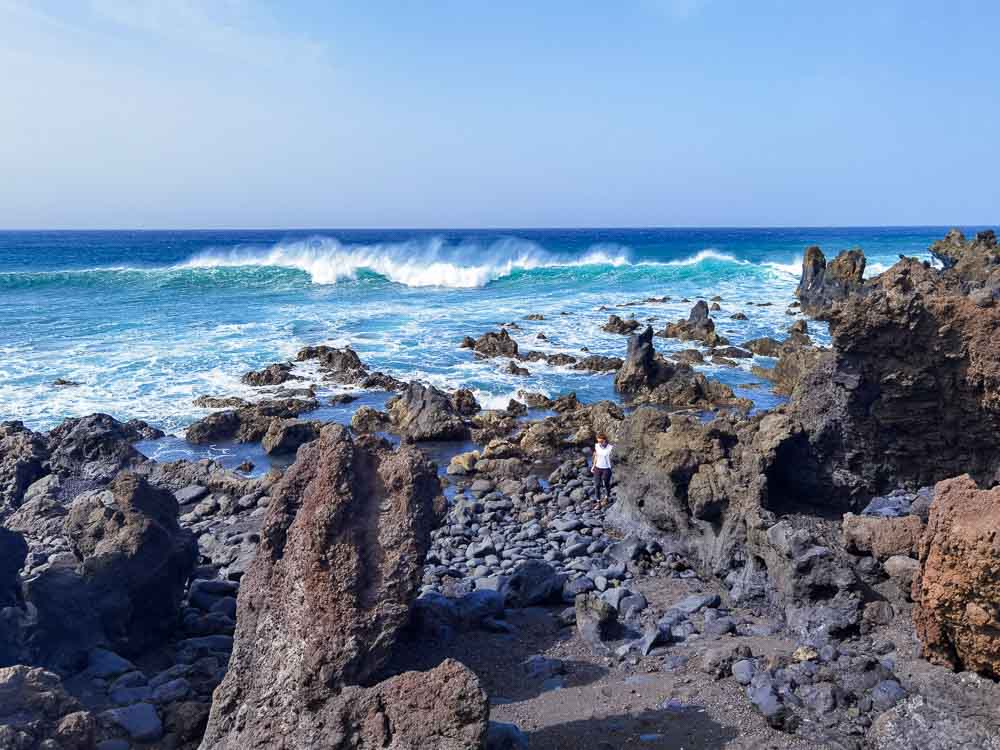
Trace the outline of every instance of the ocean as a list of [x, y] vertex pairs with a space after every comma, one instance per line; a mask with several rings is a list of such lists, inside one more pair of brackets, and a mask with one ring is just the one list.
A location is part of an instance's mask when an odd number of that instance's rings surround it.
[[[722, 311], [713, 314], [719, 331], [736, 344], [759, 335], [781, 337], [795, 318], [787, 314], [807, 245], [819, 244], [828, 256], [857, 245], [868, 254], [868, 276], [885, 269], [903, 254], [929, 259], [928, 246], [948, 228], [879, 228], [462, 230], [158, 231], [0, 231], [0, 420], [20, 420], [33, 429], [48, 429], [69, 417], [104, 411], [120, 419], [140, 418], [174, 435], [208, 412], [191, 404], [200, 395], [254, 395], [239, 379], [244, 372], [293, 356], [307, 344], [352, 345], [367, 364], [403, 379], [420, 379], [444, 388], [471, 387], [484, 407], [502, 407], [521, 388], [553, 396], [573, 390], [584, 401], [615, 397], [610, 377], [529, 362], [530, 376], [509, 375], [496, 361], [475, 359], [459, 342], [515, 320], [520, 349], [579, 354], [582, 346], [598, 354], [624, 356], [627, 338], [600, 331], [610, 313], [654, 319], [654, 327], [686, 316], [694, 300], [720, 295]], [[780, 401], [743, 361], [738, 368], [702, 367], [765, 409]], [[671, 302], [615, 308], [622, 304], [666, 295]], [[690, 344], [658, 338], [655, 345], [664, 352]], [[809, 322], [818, 343], [829, 340], [823, 325]], [[347, 420], [350, 409], [325, 411], [325, 418]], [[544, 321], [525, 321], [528, 314], [543, 314]], [[54, 386], [60, 378], [80, 385]], [[730, 319], [742, 311], [748, 321]]]

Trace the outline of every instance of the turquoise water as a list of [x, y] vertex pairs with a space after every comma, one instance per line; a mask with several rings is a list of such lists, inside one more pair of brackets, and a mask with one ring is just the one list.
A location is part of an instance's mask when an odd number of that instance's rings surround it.
[[[245, 371], [287, 358], [306, 344], [352, 345], [369, 364], [404, 379], [420, 378], [443, 387], [471, 386], [485, 406], [501, 406], [521, 388], [556, 395], [574, 389], [583, 400], [614, 397], [610, 375], [591, 375], [531, 362], [528, 377], [506, 375], [497, 361], [478, 361], [458, 345], [464, 335], [477, 336], [503, 322], [518, 321], [523, 330], [513, 332], [522, 349], [579, 354], [582, 345], [597, 353], [623, 356], [627, 339], [600, 331], [610, 312], [663, 322], [686, 316], [695, 298], [721, 295], [722, 312], [714, 314], [719, 330], [735, 343], [761, 335], [781, 335], [794, 318], [787, 315], [805, 246], [818, 243], [829, 256], [856, 244], [867, 250], [870, 274], [885, 269], [901, 254], [929, 257], [926, 248], [948, 228], [863, 228], [855, 229], [391, 231], [0, 232], [0, 420], [17, 419], [43, 430], [68, 417], [103, 411], [122, 419], [141, 418], [173, 434], [206, 413], [190, 403], [200, 394], [253, 394], [238, 381]], [[743, 363], [739, 369], [703, 368], [765, 407], [777, 401]], [[598, 309], [665, 294], [673, 301], [604, 311]], [[657, 338], [659, 349], [681, 348], [687, 345]], [[54, 387], [57, 377], [80, 383], [76, 387]], [[524, 321], [531, 312], [545, 315], [543, 322]], [[739, 310], [750, 318], [745, 322], [729, 320]], [[821, 343], [826, 333], [813, 325]]]

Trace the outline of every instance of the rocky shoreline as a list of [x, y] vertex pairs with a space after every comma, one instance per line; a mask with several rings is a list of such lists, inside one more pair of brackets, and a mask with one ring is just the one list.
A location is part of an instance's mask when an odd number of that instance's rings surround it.
[[[371, 371], [351, 349], [309, 346], [296, 356], [326, 382], [394, 393], [382, 410], [362, 405], [347, 427], [309, 418], [321, 399], [292, 363], [276, 363], [243, 378], [268, 395], [255, 402], [215, 395], [201, 401], [215, 412], [188, 427], [190, 443], [247, 442], [295, 462], [254, 479], [206, 461], [156, 463], [134, 445], [163, 435], [152, 426], [95, 414], [38, 434], [13, 421], [0, 425], [0, 748], [503, 748], [633, 747], [1000, 748], [1000, 541], [1000, 444], [1000, 254], [992, 231], [968, 240], [955, 231], [930, 248], [943, 269], [905, 258], [877, 277], [864, 279], [864, 253], [849, 250], [828, 263], [818, 247], [807, 250], [795, 305], [830, 326], [832, 347], [817, 348], [800, 318], [783, 341], [759, 338], [734, 345], [714, 332], [712, 300], [697, 300], [689, 316], [660, 330], [613, 314], [603, 330], [629, 336], [624, 358], [522, 352], [508, 325], [462, 342], [471, 357], [493, 358], [516, 374], [538, 360], [611, 376], [622, 403], [522, 393], [504, 409], [482, 409], [468, 389], [453, 392]], [[691, 366], [706, 360], [725, 365], [754, 355], [774, 357], [774, 367], [758, 369], [789, 402], [764, 413]], [[595, 501], [586, 456], [599, 431], [617, 445], [613, 504]], [[660, 336], [697, 346], [667, 357], [655, 350]], [[446, 466], [430, 463], [420, 446], [443, 446]]]

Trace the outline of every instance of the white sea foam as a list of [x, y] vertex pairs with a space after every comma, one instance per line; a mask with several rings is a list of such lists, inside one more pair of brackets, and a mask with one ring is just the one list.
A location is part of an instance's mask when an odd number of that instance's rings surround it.
[[741, 260], [733, 256], [711, 248], [700, 251], [692, 256], [676, 260], [659, 263], [646, 263], [643, 265], [688, 266], [697, 265], [709, 261], [716, 261], [746, 265], [751, 265], [749, 261]]
[[201, 268], [263, 266], [293, 268], [306, 272], [315, 284], [333, 284], [340, 280], [356, 278], [359, 271], [366, 270], [379, 274], [392, 281], [412, 287], [476, 288], [520, 270], [596, 265], [619, 266], [630, 265], [627, 249], [619, 246], [597, 245], [580, 256], [548, 252], [535, 243], [516, 239], [499, 240], [485, 247], [477, 244], [449, 245], [439, 238], [421, 241], [367, 245], [344, 245], [335, 239], [317, 237], [310, 240], [277, 245], [268, 248], [248, 247], [201, 252], [177, 268]]
[[799, 256], [787, 263], [782, 263], [773, 261], [763, 263], [762, 265], [783, 274], [797, 277], [801, 275], [803, 258]]

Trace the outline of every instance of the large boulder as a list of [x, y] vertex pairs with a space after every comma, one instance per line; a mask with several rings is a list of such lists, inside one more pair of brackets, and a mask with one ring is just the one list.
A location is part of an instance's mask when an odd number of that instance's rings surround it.
[[43, 436], [28, 429], [19, 421], [0, 423], [0, 521], [20, 505], [25, 491], [34, 482], [45, 474], [48, 450]]
[[634, 403], [648, 403], [680, 408], [695, 408], [706, 409], [723, 406], [749, 407], [749, 402], [737, 398], [729, 387], [695, 372], [688, 364], [667, 361], [656, 353], [652, 343], [653, 333], [652, 328], [647, 326], [644, 332], [630, 336], [625, 360], [615, 377], [614, 384], [617, 391]]
[[832, 303], [843, 300], [862, 289], [866, 260], [863, 252], [859, 248], [842, 252], [832, 261], [827, 263], [825, 256], [818, 246], [810, 246], [806, 250], [803, 260], [803, 270], [796, 294], [801, 303], [803, 312], [821, 319], [827, 317]]
[[795, 491], [847, 509], [905, 483], [920, 487], [966, 472], [981, 482], [991, 483], [1000, 476], [1000, 372], [1000, 307], [979, 308], [968, 291], [970, 282], [960, 277], [957, 270], [939, 271], [913, 259], [904, 259], [864, 285], [864, 291], [852, 294], [827, 309], [834, 350], [819, 355], [813, 368], [800, 379], [787, 410], [803, 425], [808, 437], [799, 448], [802, 481]]
[[[83, 493], [74, 500], [65, 523], [65, 530], [79, 563], [76, 573], [93, 612], [99, 618], [104, 637], [114, 649], [128, 655], [136, 655], [162, 640], [175, 625], [185, 586], [197, 559], [197, 546], [192, 534], [179, 528], [178, 505], [172, 493], [152, 487], [143, 479], [128, 472], [120, 473], [107, 489]], [[71, 607], [60, 613], [57, 600], [40, 609], [40, 626], [45, 629], [49, 618], [60, 621], [57, 632], [73, 634], [74, 627], [65, 619], [76, 617]], [[41, 585], [36, 583], [30, 591], [38, 593]], [[72, 587], [72, 580], [63, 584]]]
[[134, 420], [123, 423], [108, 415], [98, 413], [79, 418], [68, 419], [48, 433], [49, 462], [52, 471], [65, 476], [108, 483], [121, 469], [135, 466], [146, 461], [145, 457], [132, 446], [136, 442], [155, 439], [164, 436], [163, 432], [139, 420]]
[[969, 476], [965, 475], [938, 483], [931, 508], [927, 529], [920, 546], [920, 560], [924, 568], [913, 586], [914, 620], [924, 655], [930, 661], [957, 669], [976, 671], [996, 679], [1000, 677], [1000, 537], [1000, 488], [980, 490]]
[[962, 232], [956, 229], [951, 229], [944, 238], [933, 243], [930, 250], [946, 269], [951, 269], [966, 281], [983, 287], [991, 292], [991, 298], [996, 299], [996, 292], [1000, 287], [1000, 250], [994, 230], [985, 230], [977, 233], [973, 240], [967, 241]]
[[319, 433], [322, 423], [318, 421], [312, 421], [297, 419], [287, 419], [285, 420], [273, 420], [262, 440], [262, 446], [265, 452], [271, 455], [289, 454], [293, 453], [303, 444], [315, 439]]
[[432, 386], [412, 382], [400, 394], [387, 403], [388, 412], [395, 429], [404, 439], [412, 442], [431, 441], [463, 440], [469, 438], [469, 429], [452, 400], [447, 394]]
[[258, 555], [241, 582], [234, 647], [229, 669], [215, 695], [202, 749], [336, 747], [361, 749], [434, 747], [450, 750], [479, 749], [485, 735], [489, 706], [473, 675], [459, 664], [447, 661], [428, 673], [409, 673], [372, 685], [371, 681], [385, 665], [420, 585], [423, 561], [437, 517], [435, 506], [441, 489], [435, 471], [418, 450], [405, 446], [394, 452], [386, 442], [366, 437], [353, 441], [345, 427], [326, 426], [317, 440], [305, 445], [275, 490], [263, 525]]
[[233, 441], [242, 443], [262, 441], [275, 423], [294, 419], [307, 412], [314, 410], [320, 405], [315, 398], [288, 398], [286, 399], [263, 400], [234, 409], [215, 412], [195, 422], [187, 428], [185, 437], [187, 441], [196, 444], [205, 444], [224, 441]]

